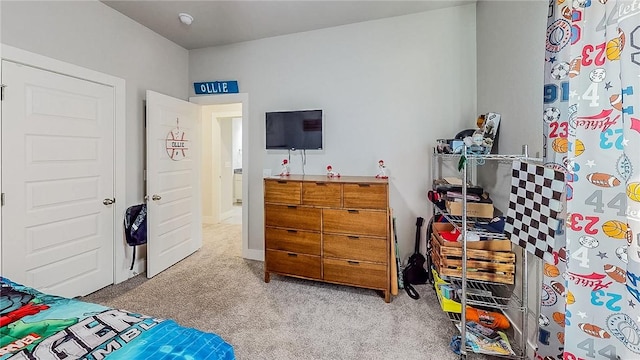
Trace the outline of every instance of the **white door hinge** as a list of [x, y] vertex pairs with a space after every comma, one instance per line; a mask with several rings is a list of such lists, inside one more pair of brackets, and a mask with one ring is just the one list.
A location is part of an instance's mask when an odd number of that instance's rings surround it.
[[4, 92], [6, 85], [4, 84], [0, 84], [0, 101], [4, 100], [4, 96], [5, 90]]
[[5, 193], [1, 193], [0, 198], [0, 206], [4, 206], [5, 204]]

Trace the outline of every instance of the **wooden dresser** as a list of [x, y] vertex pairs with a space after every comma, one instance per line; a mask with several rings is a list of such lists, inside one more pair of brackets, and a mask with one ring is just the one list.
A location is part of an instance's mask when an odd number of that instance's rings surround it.
[[371, 177], [348, 176], [337, 178], [329, 178], [325, 176], [293, 175], [285, 177], [264, 179], [265, 229], [265, 282], [270, 282], [270, 273], [379, 290], [383, 291], [385, 301], [390, 302], [390, 228], [388, 198], [388, 180]]

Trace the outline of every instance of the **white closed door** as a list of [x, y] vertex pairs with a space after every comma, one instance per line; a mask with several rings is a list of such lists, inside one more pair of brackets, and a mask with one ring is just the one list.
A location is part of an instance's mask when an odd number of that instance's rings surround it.
[[85, 295], [113, 283], [114, 276], [114, 206], [110, 204], [114, 193], [114, 91], [112, 87], [3, 60], [2, 83], [6, 85], [2, 109], [2, 189], [6, 196], [2, 214], [2, 275], [12, 280], [38, 289], [45, 292], [68, 297]]
[[151, 278], [198, 250], [202, 244], [201, 180], [200, 106], [148, 90], [146, 96], [147, 118], [146, 124], [147, 140], [147, 170], [146, 174], [148, 203], [147, 210], [147, 277]]

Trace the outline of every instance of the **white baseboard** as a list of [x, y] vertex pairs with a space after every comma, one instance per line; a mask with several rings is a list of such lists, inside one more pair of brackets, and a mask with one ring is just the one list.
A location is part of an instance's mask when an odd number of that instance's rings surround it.
[[146, 259], [138, 259], [134, 265], [133, 275], [132, 277], [146, 272]]
[[245, 249], [247, 250], [243, 250], [242, 256], [243, 258], [251, 260], [264, 261], [264, 252], [263, 250], [249, 249]]
[[[517, 334], [516, 338], [520, 338], [523, 336], [523, 332], [528, 335], [525, 340], [525, 344], [526, 348], [524, 351], [527, 358], [533, 358], [533, 355], [537, 349], [538, 346], [536, 342], [537, 334], [531, 334], [527, 331], [521, 328], [520, 323], [514, 316], [526, 316], [529, 318], [527, 320], [529, 329], [531, 329], [532, 325], [538, 323], [538, 319], [533, 309], [528, 308], [526, 314], [518, 313], [512, 313], [508, 311], [503, 312], [511, 324], [514, 334]], [[515, 344], [519, 347], [520, 344]]]
[[230, 210], [230, 211], [225, 212], [220, 215], [220, 221], [223, 221], [231, 217], [235, 214], [234, 210]]

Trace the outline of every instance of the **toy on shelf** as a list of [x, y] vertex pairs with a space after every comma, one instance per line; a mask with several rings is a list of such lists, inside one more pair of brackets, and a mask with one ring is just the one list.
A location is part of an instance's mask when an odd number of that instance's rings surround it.
[[340, 177], [341, 175], [333, 170], [332, 166], [330, 165], [328, 165], [326, 169], [327, 169], [327, 177], [331, 178], [336, 177]]
[[278, 175], [283, 176], [289, 176], [290, 174], [289, 163], [287, 159], [284, 159], [282, 162], [282, 170], [280, 174]]
[[466, 309], [466, 320], [470, 320], [492, 329], [507, 329], [510, 327], [510, 323], [506, 316], [500, 313], [475, 308], [468, 306]]
[[388, 174], [383, 160], [379, 160], [378, 165], [378, 172], [376, 176], [374, 177], [384, 179], [388, 178]]

